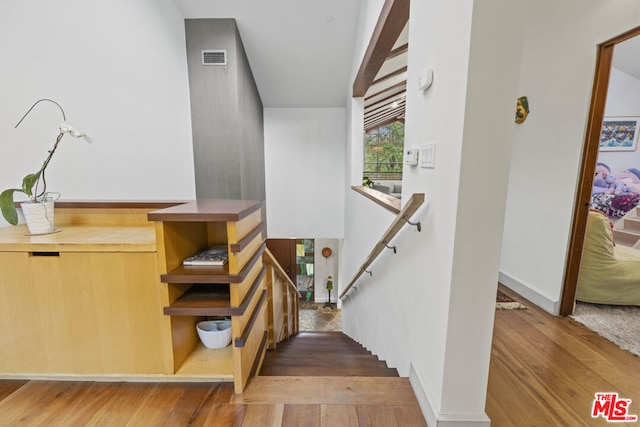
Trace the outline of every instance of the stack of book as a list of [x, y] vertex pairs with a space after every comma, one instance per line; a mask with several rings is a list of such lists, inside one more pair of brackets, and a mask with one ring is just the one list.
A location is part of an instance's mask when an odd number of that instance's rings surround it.
[[183, 261], [183, 265], [188, 266], [221, 266], [227, 263], [228, 259], [228, 250], [226, 245], [216, 245], [202, 250], [195, 254], [187, 258]]

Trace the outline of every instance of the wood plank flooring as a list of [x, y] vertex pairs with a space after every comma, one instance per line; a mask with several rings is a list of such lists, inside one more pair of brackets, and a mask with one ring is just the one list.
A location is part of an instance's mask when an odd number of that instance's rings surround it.
[[492, 421], [492, 426], [602, 426], [608, 423], [601, 417], [594, 419], [590, 415], [596, 392], [617, 392], [621, 398], [632, 399], [629, 414], [640, 415], [640, 358], [620, 349], [612, 343], [568, 318], [554, 317], [510, 291], [502, 288], [510, 295], [527, 306], [528, 310], [497, 310], [494, 331], [486, 408], [486, 412]]
[[[0, 426], [237, 426], [426, 426], [407, 379], [394, 377], [262, 376], [252, 379], [244, 394], [234, 396], [232, 383], [148, 383], [0, 380]], [[610, 391], [632, 401], [628, 409], [631, 414], [640, 415], [640, 359], [569, 319], [554, 317], [506, 290], [527, 306], [528, 310], [497, 310], [496, 315], [486, 409], [493, 426], [603, 426], [608, 424], [603, 418], [590, 418], [595, 393]]]

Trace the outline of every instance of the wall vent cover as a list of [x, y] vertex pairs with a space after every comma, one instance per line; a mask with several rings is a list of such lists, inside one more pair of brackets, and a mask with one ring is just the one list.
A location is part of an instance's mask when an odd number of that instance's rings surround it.
[[202, 50], [202, 65], [227, 65], [227, 59], [226, 50]]

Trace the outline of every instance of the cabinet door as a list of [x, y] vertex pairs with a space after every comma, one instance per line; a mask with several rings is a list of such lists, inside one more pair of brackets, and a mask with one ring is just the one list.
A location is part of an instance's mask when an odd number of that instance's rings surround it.
[[155, 253], [83, 253], [35, 254], [20, 252], [0, 252], [0, 363], [0, 373], [87, 374], [148, 374], [173, 373], [170, 357], [170, 328], [162, 313], [161, 289], [157, 273], [157, 258]]

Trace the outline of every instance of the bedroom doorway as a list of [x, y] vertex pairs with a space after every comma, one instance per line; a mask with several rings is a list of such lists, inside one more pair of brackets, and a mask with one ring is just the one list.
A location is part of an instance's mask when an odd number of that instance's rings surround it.
[[585, 236], [588, 213], [591, 205], [591, 198], [599, 151], [600, 139], [614, 54], [615, 46], [640, 35], [640, 26], [598, 45], [597, 59], [585, 137], [578, 180], [577, 194], [575, 199], [572, 224], [562, 292], [559, 311], [559, 316], [567, 316], [573, 313], [575, 305], [579, 270]]

